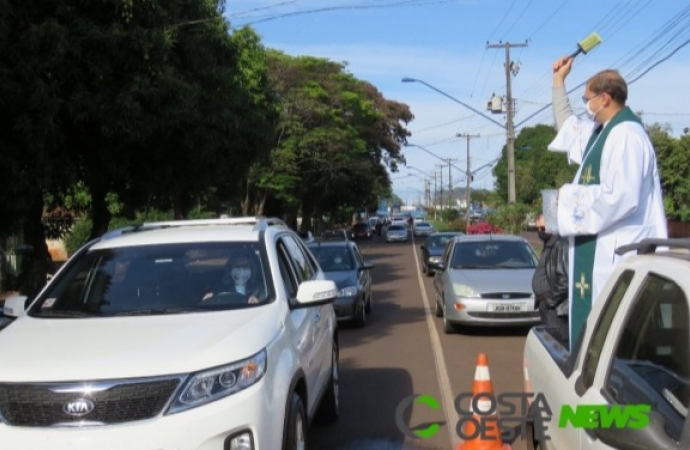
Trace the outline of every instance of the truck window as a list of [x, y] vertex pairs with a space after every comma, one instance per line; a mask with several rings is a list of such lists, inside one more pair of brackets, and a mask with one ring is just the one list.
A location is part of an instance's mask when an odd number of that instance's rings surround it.
[[672, 439], [679, 440], [690, 402], [690, 340], [688, 300], [681, 288], [673, 281], [651, 273], [645, 280], [640, 292], [627, 315], [626, 321], [618, 340], [605, 385], [605, 392], [614, 402], [622, 404], [649, 404], [665, 419], [665, 430]]
[[621, 302], [629, 286], [634, 274], [632, 270], [625, 270], [620, 276], [606, 301], [603, 311], [594, 329], [593, 336], [589, 344], [586, 348], [586, 353], [581, 378], [579, 381], [578, 393], [582, 394], [587, 388], [591, 387], [605, 341], [609, 332], [611, 324]]

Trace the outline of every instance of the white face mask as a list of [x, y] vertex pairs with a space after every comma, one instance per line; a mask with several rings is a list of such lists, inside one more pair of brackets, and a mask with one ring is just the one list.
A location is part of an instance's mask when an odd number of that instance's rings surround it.
[[231, 271], [231, 275], [234, 281], [237, 286], [242, 286], [246, 285], [251, 276], [251, 270], [248, 268], [233, 268]]
[[603, 108], [603, 105], [598, 109], [596, 111], [592, 111], [590, 104], [591, 100], [587, 102], [586, 107], [586, 113], [589, 118], [589, 119], [594, 121], [595, 119], [596, 114]]

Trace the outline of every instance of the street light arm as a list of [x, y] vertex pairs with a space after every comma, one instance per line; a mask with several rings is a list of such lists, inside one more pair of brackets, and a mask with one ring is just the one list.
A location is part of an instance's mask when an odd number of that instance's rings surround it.
[[407, 83], [412, 82], [417, 82], [422, 84], [437, 92], [446, 97], [470, 110], [497, 125], [503, 129], [506, 129], [506, 125], [499, 122], [487, 115], [463, 102], [457, 99], [435, 87], [422, 80], [406, 77], [400, 81]]

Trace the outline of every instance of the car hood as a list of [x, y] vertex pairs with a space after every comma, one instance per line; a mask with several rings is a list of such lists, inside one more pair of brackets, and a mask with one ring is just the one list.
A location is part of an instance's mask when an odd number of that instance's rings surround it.
[[86, 380], [164, 375], [191, 372], [244, 359], [265, 348], [283, 325], [276, 319], [278, 304], [273, 304], [241, 310], [152, 316], [64, 319], [21, 317], [0, 332], [0, 382]]
[[532, 280], [535, 269], [531, 268], [529, 269], [492, 269], [488, 270], [474, 269], [450, 269], [448, 273], [450, 280], [453, 284], [462, 284], [470, 287], [480, 293], [511, 292], [517, 292], [532, 293]]
[[334, 271], [332, 272], [326, 272], [325, 275], [326, 279], [331, 280], [335, 282], [338, 289], [348, 286], [357, 285], [357, 278], [356, 271]]

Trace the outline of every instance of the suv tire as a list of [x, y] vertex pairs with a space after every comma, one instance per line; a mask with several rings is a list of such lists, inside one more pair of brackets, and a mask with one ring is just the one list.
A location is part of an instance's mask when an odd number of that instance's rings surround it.
[[285, 425], [283, 444], [283, 450], [297, 450], [306, 448], [307, 428], [307, 420], [304, 405], [302, 399], [297, 393], [293, 392], [290, 399], [287, 409], [287, 413]]
[[340, 415], [339, 404], [339, 351], [337, 342], [334, 340], [332, 352], [332, 360], [331, 371], [324, 396], [321, 401], [316, 419], [321, 423], [331, 423], [337, 421]]

